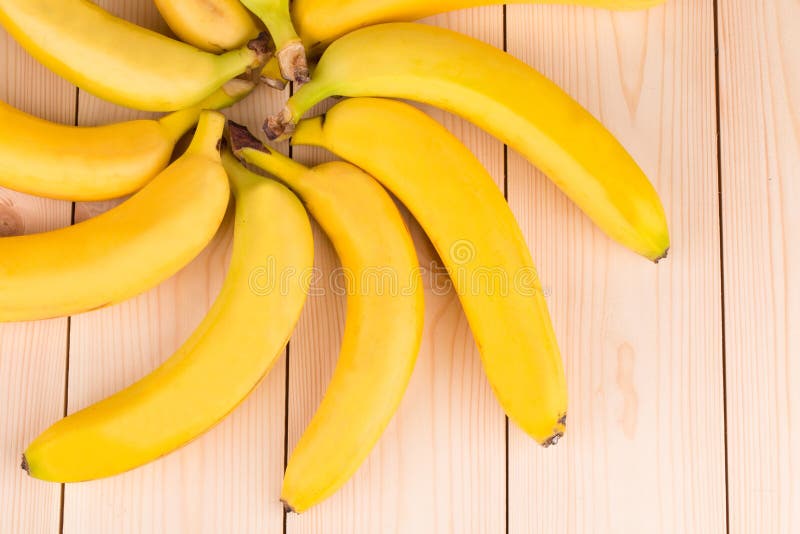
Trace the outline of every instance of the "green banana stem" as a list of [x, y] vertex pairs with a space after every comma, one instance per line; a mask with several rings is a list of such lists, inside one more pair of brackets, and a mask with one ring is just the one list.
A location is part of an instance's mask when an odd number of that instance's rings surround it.
[[274, 151], [267, 147], [250, 132], [245, 126], [229, 121], [228, 126], [228, 139], [232, 152], [237, 158], [246, 163], [252, 164], [270, 173], [292, 189], [300, 191], [304, 190], [303, 177], [309, 170], [307, 167], [278, 152]]
[[220, 149], [224, 130], [226, 124], [226, 120], [225, 116], [218, 112], [212, 111], [203, 111], [200, 116], [196, 132], [186, 154], [190, 154], [201, 155], [212, 159], [216, 161], [221, 161]]
[[282, 140], [291, 136], [294, 131], [296, 123], [314, 106], [327, 98], [336, 96], [335, 88], [328, 84], [320, 82], [318, 78], [300, 88], [288, 101], [285, 108], [278, 114], [267, 118], [263, 128], [268, 140]]
[[243, 4], [259, 18], [265, 24], [271, 35], [277, 50], [277, 56], [283, 77], [301, 84], [309, 82], [310, 78], [305, 48], [292, 22], [289, 4], [289, 0], [242, 0]]
[[246, 169], [227, 147], [222, 152], [222, 162], [230, 181], [234, 195], [238, 198], [245, 191], [256, 184], [264, 178]]

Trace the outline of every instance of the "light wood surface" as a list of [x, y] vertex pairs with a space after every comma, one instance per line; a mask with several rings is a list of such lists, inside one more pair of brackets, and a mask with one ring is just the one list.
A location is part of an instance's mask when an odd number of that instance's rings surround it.
[[[64, 532], [76, 534], [126, 533], [237, 533], [280, 532], [283, 524], [283, 509], [279, 502], [283, 455], [283, 433], [285, 406], [285, 364], [282, 358], [264, 384], [235, 413], [207, 434], [176, 453], [143, 468], [112, 479], [67, 487], [64, 505]], [[232, 224], [229, 216], [225, 226], [207, 251], [175, 277], [146, 294], [122, 305], [72, 318], [70, 333], [69, 413], [97, 401], [143, 377], [171, 355], [185, 341], [202, 320], [221, 287], [228, 264]], [[81, 91], [79, 98], [79, 125], [92, 125], [150, 116], [114, 106]], [[152, 2], [105, 0], [98, 4], [118, 15], [153, 29], [167, 31]], [[281, 98], [265, 88], [229, 113], [230, 118], [254, 126]], [[76, 219], [81, 220], [105, 210], [115, 203], [77, 204]]]
[[[505, 419], [484, 376], [475, 345], [456, 294], [435, 296], [432, 287], [426, 287], [426, 328], [417, 367], [398, 414], [364, 466], [342, 492], [302, 516], [290, 515], [287, 522], [288, 533], [417, 532], [501, 532], [505, 527]], [[289, 418], [289, 448], [296, 444], [322, 398], [335, 366], [345, 318], [345, 298], [330, 296], [312, 298], [290, 347]], [[503, 8], [493, 7], [440, 16], [430, 22], [462, 31], [501, 47], [503, 36]], [[493, 175], [500, 187], [503, 183], [503, 145], [463, 120], [428, 109], [466, 142]], [[327, 284], [330, 272], [339, 264], [330, 243], [321, 234], [318, 239], [317, 264]], [[432, 246], [414, 221], [409, 218], [423, 267], [430, 267], [436, 260]], [[319, 163], [331, 157], [314, 149], [297, 146], [294, 157], [308, 164]]]
[[[39, 323], [19, 324], [0, 324], [0, 533], [57, 532], [59, 527], [61, 490], [59, 486], [32, 482], [19, 467], [21, 455], [27, 443], [63, 415], [67, 349], [67, 319], [58, 319]], [[73, 125], [75, 118], [75, 89], [37, 63], [0, 29], [0, 69], [4, 74], [0, 84], [0, 99], [28, 113], [34, 113], [54, 121]], [[70, 203], [39, 199], [0, 188], [0, 237], [40, 232], [69, 225], [71, 217]]]
[[628, 148], [656, 186], [667, 208], [673, 244], [669, 259], [655, 267], [607, 239], [551, 183], [513, 152], [509, 154], [509, 198], [526, 231], [545, 285], [568, 370], [571, 393], [569, 434], [559, 447], [542, 452], [514, 427], [510, 435], [510, 533], [678, 532], [715, 533], [725, 532], [725, 469], [721, 305], [715, 125], [715, 82], [713, 6], [710, 2], [676, 1], [645, 13], [612, 13], [576, 8], [516, 6], [508, 8], [508, 50], [549, 76], [597, 116]]
[[800, 80], [800, 3], [790, 0], [759, 2], [740, 0], [721, 0], [719, 6], [720, 48], [720, 99], [724, 254], [730, 520], [730, 533], [765, 532], [787, 534], [800, 532], [800, 312]]
[[[285, 459], [321, 400], [336, 363], [346, 310], [344, 300], [330, 292], [329, 275], [339, 263], [327, 238], [315, 227], [319, 279], [290, 347], [261, 388], [225, 422], [179, 452], [119, 478], [65, 487], [29, 480], [17, 466], [23, 447], [49, 424], [136, 381], [165, 360], [199, 324], [222, 284], [230, 252], [230, 217], [210, 248], [174, 278], [130, 302], [86, 315], [39, 323], [0, 325], [0, 534], [348, 533], [680, 533], [793, 534], [800, 531], [800, 258], [797, 251], [800, 205], [800, 4], [793, 0], [672, 0], [646, 13], [618, 13], [565, 6], [499, 6], [462, 11], [425, 21], [462, 31], [500, 47], [545, 73], [602, 120], [631, 152], [661, 192], [671, 223], [673, 248], [669, 259], [656, 268], [608, 240], [536, 169], [477, 128], [440, 111], [425, 108], [472, 148], [503, 189], [527, 236], [542, 278], [567, 367], [571, 400], [568, 435], [559, 446], [545, 452], [507, 422], [483, 374], [475, 344], [455, 295], [436, 295], [428, 286], [425, 339], [411, 386], [396, 417], [368, 461], [341, 492], [304, 516], [285, 514], [278, 500]], [[92, 125], [149, 116], [102, 102], [48, 73], [0, 32], [0, 98], [24, 110], [66, 124]], [[70, 224], [73, 206], [0, 190], [0, 233], [31, 233]], [[257, 131], [265, 115], [278, 109], [287, 96], [265, 88], [227, 113]], [[168, 31], [150, 1], [102, 0], [97, 3], [123, 17], [159, 31]], [[409, 217], [422, 264], [428, 268], [437, 257], [416, 223]], [[74, 205], [74, 220], [81, 221], [115, 205], [108, 203]], [[295, 149], [292, 156], [309, 165], [331, 158], [319, 150]]]

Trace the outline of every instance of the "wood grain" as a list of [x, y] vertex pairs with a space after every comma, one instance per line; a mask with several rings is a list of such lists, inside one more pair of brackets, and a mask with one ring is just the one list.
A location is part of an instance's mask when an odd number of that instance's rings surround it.
[[[171, 534], [179, 532], [210, 533], [230, 532], [243, 533], [280, 532], [284, 514], [278, 499], [283, 461], [283, 433], [285, 406], [285, 363], [281, 359], [263, 385], [223, 423], [183, 449], [148, 466], [112, 479], [68, 487], [65, 495], [64, 532], [82, 534], [116, 532], [124, 533]], [[69, 388], [70, 413], [104, 398], [147, 374], [172, 354], [201, 322], [221, 287], [230, 257], [231, 217], [209, 248], [182, 272], [149, 293], [112, 308], [77, 317], [72, 319]], [[114, 106], [82, 92], [79, 101], [79, 122], [86, 126], [149, 116]], [[117, 0], [100, 2], [108, 10], [148, 27], [167, 32], [152, 3]], [[266, 88], [227, 114], [243, 123], [266, 114], [277, 98]], [[95, 215], [116, 204], [111, 203], [79, 204], [75, 210], [79, 220]]]
[[510, 429], [510, 533], [725, 533], [725, 484], [720, 272], [716, 161], [713, 8], [712, 1], [675, 0], [650, 12], [620, 13], [556, 6], [508, 6], [508, 50], [547, 75], [590, 110], [616, 134], [650, 176], [663, 198], [671, 224], [673, 246], [669, 260], [656, 267], [610, 241], [537, 171], [513, 151], [508, 156], [509, 200], [522, 223], [539, 266], [568, 370], [571, 401], [567, 438], [554, 449], [542, 451], [516, 428]]
[[[504, 29], [502, 6], [464, 11], [426, 21], [463, 31], [508, 50], [555, 80], [616, 133], [657, 185], [671, 220], [673, 247], [670, 259], [656, 268], [611, 242], [534, 168], [478, 129], [445, 113], [424, 108], [465, 141], [503, 187], [506, 163], [509, 200], [526, 232], [542, 277], [568, 369], [572, 403], [568, 436], [556, 449], [543, 451], [511, 425], [507, 482], [505, 419], [484, 377], [477, 351], [456, 296], [427, 288], [427, 325], [420, 361], [403, 405], [368, 462], [339, 494], [306, 515], [287, 517], [286, 530], [292, 534], [369, 532], [546, 533], [674, 533], [793, 534], [800, 531], [800, 297], [800, 234], [800, 4], [795, 0], [718, 0], [720, 177], [718, 173], [713, 0], [671, 0], [666, 6], [643, 13], [618, 13], [562, 6], [508, 6]], [[276, 533], [284, 531], [279, 495], [284, 461], [284, 425], [288, 421], [288, 447], [294, 446], [321, 399], [335, 365], [346, 311], [344, 300], [331, 294], [326, 275], [339, 264], [327, 238], [316, 228], [320, 281], [290, 347], [290, 362], [281, 361], [261, 388], [225, 422], [181, 451], [119, 478], [66, 487], [62, 511], [60, 486], [31, 480], [17, 468], [20, 453], [30, 440], [62, 416], [66, 396], [70, 413], [135, 382], [170, 356], [200, 322], [221, 287], [230, 252], [230, 217], [210, 248], [172, 280], [123, 305], [66, 320], [0, 325], [0, 533]], [[91, 125], [149, 116], [109, 104], [82, 92], [46, 71], [0, 30], [0, 99], [53, 121]], [[70, 203], [43, 200], [0, 189], [0, 231], [32, 233], [68, 225], [72, 214]], [[257, 131], [264, 116], [280, 108], [286, 96], [264, 88], [227, 114]], [[167, 33], [151, 1], [100, 0], [96, 3], [132, 21]], [[409, 218], [423, 267], [437, 258], [420, 228]], [[82, 221], [117, 204], [77, 204], [75, 218]], [[294, 155], [306, 164], [328, 159], [321, 151], [300, 149]], [[723, 407], [723, 301], [724, 307], [727, 425]], [[726, 511], [725, 434], [727, 429], [729, 507]]]
[[[0, 324], [0, 532], [33, 534], [58, 532], [61, 489], [59, 485], [42, 483], [26, 476], [19, 466], [21, 453], [35, 437], [63, 414], [67, 344], [67, 319], [58, 319], [42, 322]], [[0, 86], [0, 99], [22, 110], [56, 122], [73, 124], [75, 116], [75, 89], [42, 67], [22, 49], [0, 27], [0, 72], [4, 73]], [[0, 188], [0, 237], [42, 232], [70, 225], [72, 204], [35, 198]]]
[[[418, 364], [405, 398], [398, 413], [368, 460], [346, 487], [328, 501], [301, 516], [288, 516], [288, 533], [328, 533], [377, 532], [418, 533], [422, 532], [495, 533], [505, 530], [505, 419], [485, 378], [475, 345], [456, 294], [437, 295], [433, 287], [426, 287], [426, 329]], [[343, 297], [313, 297], [290, 348], [289, 448], [296, 444], [322, 398], [336, 363], [346, 311]], [[467, 33], [502, 47], [502, 8], [492, 7], [440, 16], [428, 21]], [[503, 146], [463, 120], [427, 109], [467, 143], [492, 173], [500, 187], [503, 183]], [[335, 253], [325, 238], [318, 238], [318, 267], [327, 275], [337, 264]], [[423, 267], [429, 269], [436, 255], [418, 225], [411, 223]], [[321, 161], [319, 151], [297, 147], [295, 157], [307, 163]]]
[[790, 534], [800, 531], [800, 360], [800, 253], [797, 244], [800, 239], [800, 37], [800, 4], [792, 0], [761, 1], [719, 0], [721, 168], [722, 174], [729, 465], [730, 533], [739, 534], [754, 532]]

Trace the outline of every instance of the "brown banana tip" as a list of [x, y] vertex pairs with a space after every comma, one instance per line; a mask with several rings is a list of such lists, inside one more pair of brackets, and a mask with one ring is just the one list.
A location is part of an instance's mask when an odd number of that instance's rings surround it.
[[567, 419], [567, 414], [565, 413], [558, 419], [557, 423], [558, 427], [555, 429], [555, 433], [548, 439], [543, 442], [542, 445], [545, 449], [546, 448], [557, 445], [564, 436], [564, 429], [566, 425]]
[[284, 510], [285, 513], [297, 513], [293, 507], [286, 501], [285, 500], [281, 500]]
[[302, 42], [298, 41], [289, 44], [277, 53], [278, 61], [282, 75], [285, 79], [294, 81], [299, 84], [309, 83], [310, 79], [310, 73], [305, 48]]
[[231, 149], [235, 153], [245, 148], [250, 148], [270, 154], [271, 152], [264, 144], [249, 131], [247, 127], [238, 123], [228, 120], [227, 139]]
[[248, 42], [247, 48], [255, 52], [262, 60], [266, 61], [271, 55], [271, 38], [267, 32], [262, 32], [254, 39]]
[[659, 257], [654, 260], [655, 264], [658, 264], [663, 260], [667, 259], [669, 255], [670, 249], [671, 248], [667, 248], [663, 254]]
[[20, 466], [22, 470], [24, 470], [30, 477], [30, 467], [26, 457], [23, 453], [22, 457], [21, 466]]
[[272, 141], [285, 139], [286, 137], [290, 137], [295, 128], [291, 112], [286, 108], [278, 114], [270, 117], [266, 120], [263, 129], [268, 139]]
[[242, 76], [256, 85], [259, 81], [261, 72], [269, 60], [273, 57], [274, 53], [272, 46], [272, 40], [266, 32], [262, 32], [257, 38], [250, 41], [247, 45], [248, 49], [255, 53], [255, 58]]
[[306, 66], [300, 67], [295, 70], [295, 74], [294, 81], [299, 85], [303, 85], [311, 81], [310, 69]]
[[548, 448], [557, 445], [562, 438], [563, 438], [564, 434], [563, 432], [557, 432], [551, 437], [542, 443], [543, 448]]

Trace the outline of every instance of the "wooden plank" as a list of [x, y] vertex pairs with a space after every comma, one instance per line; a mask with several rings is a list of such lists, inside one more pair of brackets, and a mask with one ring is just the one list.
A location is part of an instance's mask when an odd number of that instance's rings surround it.
[[[63, 414], [67, 335], [67, 319], [58, 319], [42, 322], [0, 324], [0, 466], [0, 533], [57, 533], [59, 526], [61, 489], [59, 485], [42, 483], [26, 476], [19, 466], [21, 454], [29, 442]], [[23, 50], [0, 27], [0, 72], [4, 73], [0, 86], [0, 99], [19, 109], [56, 122], [73, 124], [75, 116], [75, 88], [47, 71]], [[0, 238], [15, 235], [38, 233], [69, 225], [71, 218], [71, 204], [32, 197], [0, 188]]]
[[718, 533], [726, 531], [720, 272], [715, 127], [714, 9], [711, 1], [674, 0], [649, 12], [621, 13], [557, 6], [509, 6], [507, 14], [509, 51], [546, 74], [581, 102], [615, 133], [647, 172], [662, 195], [671, 224], [673, 247], [669, 260], [656, 267], [608, 240], [547, 180], [514, 152], [509, 153], [509, 198], [527, 234], [540, 269], [568, 370], [571, 399], [568, 435], [559, 446], [544, 452], [512, 425], [510, 433], [510, 533]]
[[[285, 407], [285, 363], [281, 360], [263, 385], [223, 423], [187, 447], [142, 469], [108, 480], [67, 487], [65, 498], [64, 532], [79, 534], [116, 532], [123, 533], [228, 532], [245, 533], [280, 532], [284, 514], [278, 498], [282, 473]], [[72, 319], [69, 394], [70, 413], [97, 401], [139, 379], [171, 355], [201, 321], [219, 291], [227, 268], [232, 227], [230, 217], [212, 245], [180, 274], [150, 292], [121, 305]], [[80, 96], [80, 124], [89, 125], [148, 116], [108, 104], [82, 92]], [[152, 3], [109, 0], [98, 3], [115, 13], [143, 25], [165, 32]], [[280, 101], [277, 95], [265, 88], [246, 103], [227, 113], [238, 121], [254, 123], [253, 117], [261, 118]], [[99, 213], [115, 203], [79, 204], [76, 211], [79, 220]]]
[[800, 3], [790, 0], [761, 1], [719, 0], [719, 39], [721, 152], [724, 248], [730, 521], [730, 533], [797, 533], [800, 529], [800, 404], [800, 255], [796, 244], [800, 238], [800, 41]]
[[[349, 484], [331, 499], [301, 516], [288, 516], [288, 533], [425, 532], [495, 533], [505, 531], [505, 419], [483, 374], [478, 353], [456, 295], [435, 295], [431, 286], [426, 289], [426, 331], [418, 364], [402, 407], [371, 456]], [[327, 276], [337, 265], [336, 254], [323, 236], [319, 236], [317, 265], [324, 274], [321, 288], [327, 295], [313, 297], [290, 348], [289, 447], [294, 447], [321, 400], [336, 363], [345, 316], [345, 301], [326, 292]], [[494, 7], [437, 17], [429, 22], [457, 29], [502, 47], [502, 8]], [[468, 144], [503, 186], [503, 146], [464, 121], [437, 111], [430, 111]], [[411, 222], [423, 266], [429, 269], [435, 257], [432, 247], [416, 224]], [[299, 147], [294, 154], [305, 163], [320, 162], [319, 151]]]

